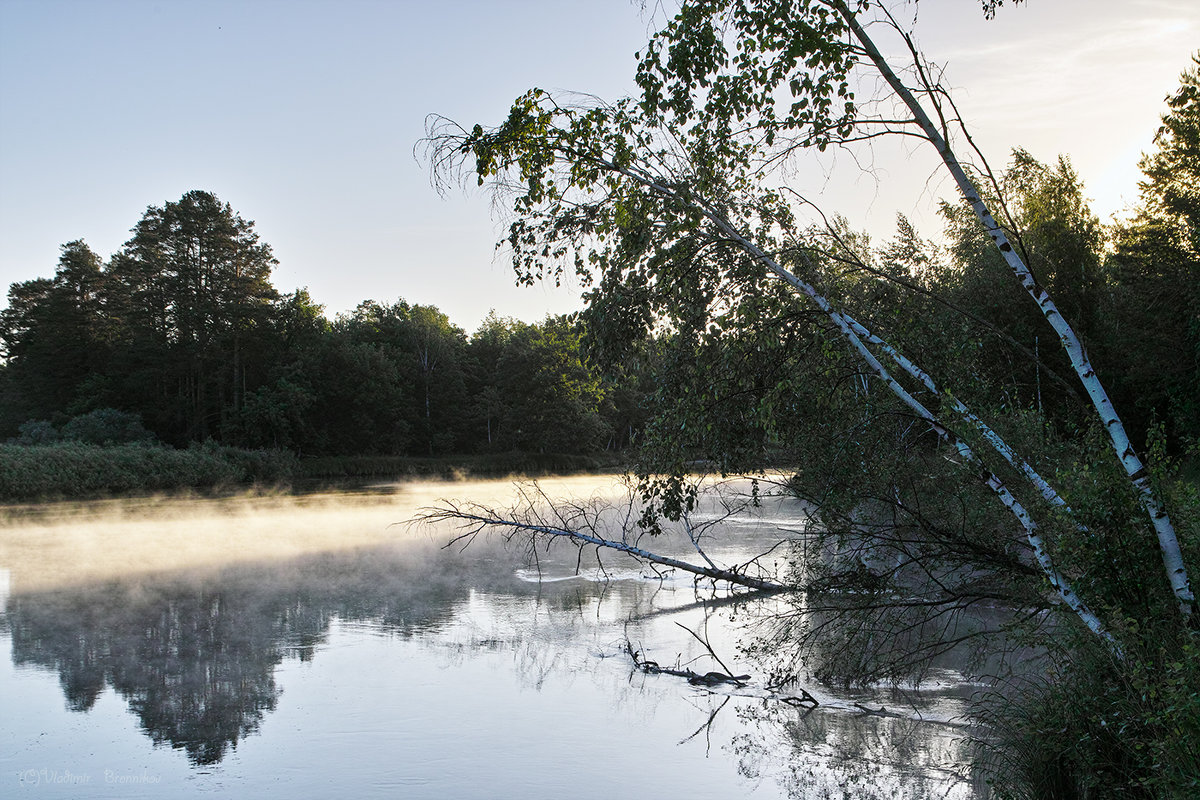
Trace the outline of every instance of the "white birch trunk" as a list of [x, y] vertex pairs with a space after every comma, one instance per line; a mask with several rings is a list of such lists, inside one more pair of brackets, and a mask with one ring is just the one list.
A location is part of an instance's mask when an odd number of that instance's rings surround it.
[[944, 425], [921, 403], [899, 383], [868, 349], [853, 328], [848, 317], [832, 307], [827, 299], [717, 217], [709, 213], [709, 217], [748, 253], [778, 276], [812, 299], [839, 329], [875, 374], [884, 381], [894, 394], [920, 417], [926, 420], [942, 440], [954, 446], [964, 460], [979, 465], [981, 478], [1021, 525], [1038, 564], [1055, 592], [1089, 629], [1103, 640], [1116, 655], [1120, 656], [1119, 646], [1095, 613], [1090, 610], [1063, 575], [1057, 571], [1046, 549], [1045, 542], [1034, 519], [1012, 494], [1000, 477], [984, 467], [969, 446]]
[[1035, 521], [998, 476], [983, 466], [967, 443], [959, 438], [892, 376], [886, 368], [866, 346], [853, 328], [848, 317], [833, 307], [828, 299], [744, 236], [723, 217], [692, 196], [687, 196], [643, 174], [603, 159], [598, 159], [594, 154], [587, 157], [601, 165], [677, 202], [689, 206], [702, 214], [730, 240], [769, 271], [809, 298], [835, 325], [875, 375], [885, 383], [895, 396], [929, 424], [942, 440], [954, 446], [964, 460], [979, 465], [981, 481], [988, 486], [1024, 529], [1036, 561], [1059, 598], [1075, 613], [1088, 629], [1101, 638], [1116, 656], [1122, 655], [1119, 646], [1098, 617], [1082, 600], [1065, 577], [1056, 570], [1046, 550], [1045, 542]]
[[[1019, 469], [1049, 503], [1061, 509], [1071, 517], [1080, 531], [1087, 532], [1087, 528], [1074, 517], [1074, 513], [1062, 497], [1028, 462], [1023, 459], [992, 429], [957, 398], [951, 397], [950, 402], [955, 411], [972, 425], [997, 452], [1011, 465]], [[941, 398], [946, 399], [931, 377], [923, 370], [885, 341], [847, 315], [851, 328], [866, 341], [879, 347], [903, 370], [926, 386], [930, 391]]]
[[1076, 333], [1059, 311], [1047, 291], [1039, 285], [994, 218], [948, 143], [915, 96], [900, 80], [843, 0], [829, 0], [829, 5], [842, 15], [851, 31], [881, 75], [913, 115], [925, 136], [935, 147], [962, 194], [1001, 253], [1005, 261], [1055, 331], [1107, 432], [1113, 447], [1155, 529], [1165, 570], [1181, 614], [1187, 619], [1191, 616], [1195, 601], [1176, 534], [1166, 510], [1153, 490], [1147, 470], [1132, 446], [1127, 434]]

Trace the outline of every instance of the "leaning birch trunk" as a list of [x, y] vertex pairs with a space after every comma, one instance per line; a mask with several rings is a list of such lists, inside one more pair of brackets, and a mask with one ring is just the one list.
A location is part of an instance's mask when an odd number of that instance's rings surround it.
[[1028, 267], [1010, 243], [947, 141], [913, 93], [901, 81], [843, 0], [829, 0], [829, 4], [845, 19], [849, 28], [881, 75], [912, 114], [928, 140], [934, 145], [962, 194], [999, 250], [1006, 263], [1034, 301], [1055, 331], [1107, 432], [1113, 447], [1155, 529], [1166, 574], [1182, 615], [1186, 619], [1190, 618], [1195, 602], [1178, 539], [1166, 509], [1153, 490], [1147, 469], [1135, 451], [1124, 428], [1077, 335], [1058, 309], [1047, 291], [1037, 283]]
[[955, 448], [965, 462], [978, 465], [980, 481], [990, 489], [1024, 529], [1027, 541], [1041, 570], [1057, 595], [1091, 631], [1104, 641], [1114, 655], [1121, 657], [1121, 648], [1100, 619], [1085, 603], [1065, 576], [1057, 570], [1049, 554], [1038, 524], [997, 474], [986, 468], [966, 442], [958, 436], [904, 387], [866, 346], [855, 329], [852, 319], [834, 307], [827, 298], [740, 232], [721, 214], [690, 193], [686, 194], [635, 170], [592, 155], [590, 160], [607, 170], [616, 172], [663, 196], [690, 207], [704, 216], [728, 239], [770, 272], [810, 299], [838, 329], [874, 374], [884, 382], [894, 395], [930, 425], [941, 439]]
[[1067, 579], [1053, 564], [1036, 521], [995, 473], [985, 467], [969, 446], [898, 382], [865, 345], [847, 316], [833, 308], [827, 299], [738, 232], [724, 220], [705, 209], [710, 219], [744, 250], [778, 276], [812, 299], [841, 332], [871, 369], [897, 397], [929, 424], [942, 440], [955, 447], [965, 462], [979, 465], [979, 478], [998, 498], [1022, 526], [1035, 558], [1051, 586], [1062, 600], [1092, 632], [1101, 638], [1119, 658], [1121, 654], [1120, 647], [1098, 617], [1084, 602]]
[[846, 318], [852, 330], [866, 342], [878, 346], [902, 370], [921, 383], [933, 394], [944, 400], [948, 399], [952, 408], [965, 420], [1011, 465], [1018, 468], [1047, 501], [1065, 513], [1082, 533], [1088, 533], [1087, 527], [1075, 517], [1074, 512], [1053, 486], [1025, 460], [1021, 457], [989, 426], [956, 397], [947, 397], [937, 386], [931, 376], [881, 338], [846, 314]]

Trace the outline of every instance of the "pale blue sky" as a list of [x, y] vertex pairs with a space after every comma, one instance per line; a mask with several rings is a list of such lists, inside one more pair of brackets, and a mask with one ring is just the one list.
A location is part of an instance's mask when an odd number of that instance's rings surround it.
[[[475, 194], [439, 199], [412, 153], [428, 113], [437, 112], [469, 124], [502, 120], [512, 99], [530, 86], [587, 91], [610, 99], [632, 90], [633, 53], [644, 43], [649, 24], [629, 0], [551, 0], [407, 2], [245, 0], [238, 2], [0, 0], [0, 286], [53, 273], [61, 243], [81, 237], [106, 258], [118, 249], [143, 211], [195, 188], [211, 190], [252, 221], [281, 261], [273, 280], [282, 291], [305, 285], [331, 315], [368, 299], [433, 303], [470, 331], [489, 310], [530, 320], [577, 306], [574, 289], [514, 288], [507, 261], [493, 254], [499, 228], [485, 197]], [[1003, 162], [1010, 147], [1023, 145], [1045, 160], [1070, 153], [1104, 217], [1136, 196], [1137, 154], [1149, 147], [1163, 100], [1200, 42], [1200, 4], [1194, 0], [1032, 0], [985, 24], [974, 0], [921, 0], [917, 36], [931, 58], [949, 62], [949, 81], [993, 160]], [[871, 230], [886, 231], [897, 209], [936, 227], [925, 208], [946, 186], [926, 182], [930, 164], [900, 148], [876, 152], [880, 181], [858, 178], [841, 165], [827, 182], [819, 169], [808, 176], [833, 209]]]

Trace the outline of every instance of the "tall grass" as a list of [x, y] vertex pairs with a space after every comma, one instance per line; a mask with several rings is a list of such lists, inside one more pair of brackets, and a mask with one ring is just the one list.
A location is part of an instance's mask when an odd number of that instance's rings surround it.
[[302, 477], [316, 479], [329, 479], [370, 477], [375, 478], [485, 476], [556, 474], [595, 471], [618, 466], [620, 460], [608, 454], [590, 455], [510, 452], [506, 453], [423, 458], [402, 456], [336, 456], [309, 458], [301, 462]]
[[376, 478], [488, 476], [558, 474], [601, 470], [619, 465], [616, 457], [549, 454], [512, 453], [424, 458], [397, 456], [339, 456], [302, 459], [283, 451], [249, 450], [206, 444], [183, 450], [143, 443], [100, 446], [75, 441], [36, 445], [0, 444], [0, 503], [191, 489], [218, 489], [248, 484], [289, 484], [299, 479], [333, 480], [349, 478]]
[[72, 442], [34, 446], [0, 444], [0, 501], [4, 502], [186, 489], [210, 489], [250, 483], [282, 483], [290, 481], [298, 472], [298, 462], [294, 455], [277, 451], [251, 451], [208, 445], [181, 450], [150, 444], [130, 444], [103, 446]]

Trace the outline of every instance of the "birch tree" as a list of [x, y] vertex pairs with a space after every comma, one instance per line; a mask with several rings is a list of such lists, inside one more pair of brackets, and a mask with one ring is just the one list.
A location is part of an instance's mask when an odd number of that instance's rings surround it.
[[[1024, 533], [1029, 554], [1054, 592], [1094, 634], [1119, 651], [1109, 631], [1053, 561], [1033, 499], [1056, 515], [1073, 517], [1069, 504], [1043, 476], [978, 415], [900, 350], [831, 298], [819, 240], [804, 229], [799, 215], [807, 203], [782, 168], [803, 154], [885, 137], [909, 137], [931, 145], [1011, 272], [1053, 329], [1155, 531], [1166, 577], [1181, 617], [1190, 619], [1195, 601], [1172, 522], [1074, 330], [1033, 275], [996, 216], [1010, 223], [999, 182], [962, 123], [956, 108], [910, 36], [882, 3], [829, 1], [686, 2], [639, 56], [637, 79], [642, 97], [606, 104], [591, 98], [557, 98], [535, 88], [517, 100], [503, 125], [467, 130], [441, 118], [432, 119], [429, 151], [435, 174], [443, 186], [469, 173], [507, 198], [515, 215], [507, 239], [519, 279], [556, 278], [572, 268], [586, 289], [586, 300], [614, 331], [643, 331], [656, 327], [699, 336], [736, 325], [759, 299], [795, 295], [826, 320], [868, 374], [949, 447], [957, 460], [987, 488]], [[665, 513], [676, 515], [688, 499], [679, 493], [681, 468], [663, 478], [647, 477], [647, 496], [666, 496]], [[895, 65], [875, 43], [880, 34], [899, 47]], [[858, 98], [857, 87], [873, 81], [885, 89], [878, 97]], [[985, 201], [989, 194], [1002, 199], [996, 210]]]

